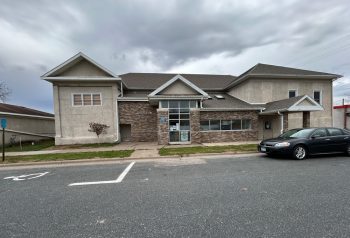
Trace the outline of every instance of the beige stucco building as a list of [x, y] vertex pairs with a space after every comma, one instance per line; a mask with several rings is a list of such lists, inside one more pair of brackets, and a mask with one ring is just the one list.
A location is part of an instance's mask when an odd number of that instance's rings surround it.
[[96, 135], [88, 131], [90, 122], [102, 123], [109, 126], [105, 134], [99, 140], [103, 142], [130, 141], [157, 141], [161, 144], [172, 144], [253, 140], [276, 136], [288, 129], [303, 127], [332, 126], [332, 81], [340, 77], [339, 75], [263, 64], [258, 64], [246, 72], [237, 77], [229, 75], [175, 74], [139, 73], [130, 73], [117, 76], [81, 52], [42, 76], [42, 79], [52, 82], [54, 91], [56, 144], [87, 143], [94, 143], [98, 141]]

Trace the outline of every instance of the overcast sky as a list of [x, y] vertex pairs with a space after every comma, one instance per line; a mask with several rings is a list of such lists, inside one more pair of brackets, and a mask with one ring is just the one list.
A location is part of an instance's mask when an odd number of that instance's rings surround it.
[[350, 0], [330, 1], [312, 0], [265, 1], [261, 0], [237, 1], [158, 0], [136, 1], [131, 0], [97, 1], [54, 1], [2, 0], [0, 7], [0, 79], [5, 81], [12, 90], [12, 94], [7, 102], [53, 112], [52, 87], [50, 83], [41, 80], [39, 76], [81, 51], [117, 74], [129, 72], [160, 72], [226, 74], [238, 75], [259, 62], [264, 63], [342, 74], [343, 78], [334, 83], [335, 103], [345, 97], [350, 103]]

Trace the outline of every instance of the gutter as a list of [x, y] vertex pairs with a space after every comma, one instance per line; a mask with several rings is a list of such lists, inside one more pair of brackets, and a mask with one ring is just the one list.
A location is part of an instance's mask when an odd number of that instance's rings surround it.
[[259, 111], [263, 110], [263, 108], [201, 108], [200, 111]]
[[55, 118], [53, 117], [42, 116], [34, 115], [27, 114], [13, 113], [4, 112], [0, 112], [0, 115], [18, 116], [27, 117], [36, 118], [47, 119], [51, 120], [55, 120]]

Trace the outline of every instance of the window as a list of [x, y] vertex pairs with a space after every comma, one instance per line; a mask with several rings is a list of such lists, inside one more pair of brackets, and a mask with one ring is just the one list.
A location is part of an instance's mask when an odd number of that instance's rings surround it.
[[205, 121], [200, 121], [200, 130], [203, 131], [208, 131], [209, 129], [209, 121], [207, 120]]
[[251, 120], [247, 119], [243, 119], [242, 122], [242, 130], [246, 130], [251, 129]]
[[210, 130], [220, 130], [220, 120], [210, 120]]
[[82, 95], [80, 94], [74, 94], [73, 97], [73, 104], [74, 106], [78, 106], [82, 105]]
[[323, 137], [327, 136], [327, 132], [326, 129], [318, 129], [311, 135], [314, 137]]
[[231, 130], [231, 120], [222, 120], [221, 123], [221, 130]]
[[297, 96], [297, 91], [295, 90], [289, 90], [288, 92], [289, 98], [292, 98]]
[[200, 130], [202, 131], [217, 130], [226, 131], [245, 130], [249, 130], [251, 129], [251, 125], [252, 123], [250, 119], [236, 119], [234, 120], [206, 120], [200, 121]]
[[163, 108], [172, 108], [170, 109], [179, 108], [184, 108], [182, 109], [189, 108], [197, 108], [197, 101], [193, 101], [183, 100], [179, 101], [171, 100], [162, 100], [164, 101], [160, 101], [160, 107]]
[[99, 94], [93, 94], [92, 99], [93, 97], [93, 105], [101, 105], [101, 95]]
[[93, 93], [85, 93], [81, 94], [73, 94], [73, 106], [90, 106], [94, 105], [95, 106], [102, 105], [101, 96], [101, 94], [97, 93], [91, 94]]
[[232, 130], [241, 130], [241, 120], [232, 120]]
[[314, 91], [313, 93], [313, 97], [316, 102], [320, 104], [321, 104], [322, 97], [321, 92], [322, 91]]
[[332, 136], [338, 136], [343, 135], [343, 134], [342, 130], [334, 128], [329, 128], [328, 131], [331, 137]]
[[83, 94], [83, 104], [86, 105], [92, 105], [92, 97], [91, 96], [93, 95], [89, 94]]

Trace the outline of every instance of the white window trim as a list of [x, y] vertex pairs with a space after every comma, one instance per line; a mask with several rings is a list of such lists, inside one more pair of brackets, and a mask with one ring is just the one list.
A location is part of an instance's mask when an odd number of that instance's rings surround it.
[[[204, 121], [209, 121], [209, 130], [202, 130], [200, 129], [201, 132], [210, 132], [229, 131], [233, 132], [238, 131], [251, 131], [252, 129], [252, 119], [248, 118], [244, 118], [240, 119], [230, 119], [226, 120], [222, 119], [215, 119], [201, 120]], [[221, 128], [222, 122], [220, 121], [231, 121], [231, 129], [229, 130], [222, 130]], [[238, 130], [232, 129], [232, 121], [235, 120], [240, 120], [241, 124], [241, 129]], [[219, 121], [219, 130], [211, 130], [211, 122], [212, 120], [217, 121]], [[250, 128], [248, 129], [242, 129], [243, 125], [243, 120], [249, 120], [251, 121]]]
[[[98, 106], [102, 106], [103, 104], [102, 97], [102, 93], [96, 92], [88, 92], [86, 93], [71, 93], [71, 102], [73, 107], [85, 107], [94, 106], [94, 107]], [[84, 105], [83, 95], [85, 94], [90, 94], [91, 96], [91, 105]], [[93, 96], [94, 94], [98, 94], [100, 95], [100, 99], [101, 103], [100, 105], [93, 105]], [[81, 95], [82, 103], [82, 105], [75, 105], [74, 102], [74, 95]]]
[[291, 91], [295, 91], [295, 97], [299, 96], [298, 95], [298, 89], [290, 89], [289, 88], [287, 97], [290, 98], [289, 95], [289, 94]]
[[312, 94], [313, 97], [311, 98], [317, 102], [314, 98], [314, 93], [316, 92], [320, 92], [320, 103], [318, 104], [323, 105], [322, 101], [323, 103], [323, 94], [322, 90], [313, 90], [313, 96]]

